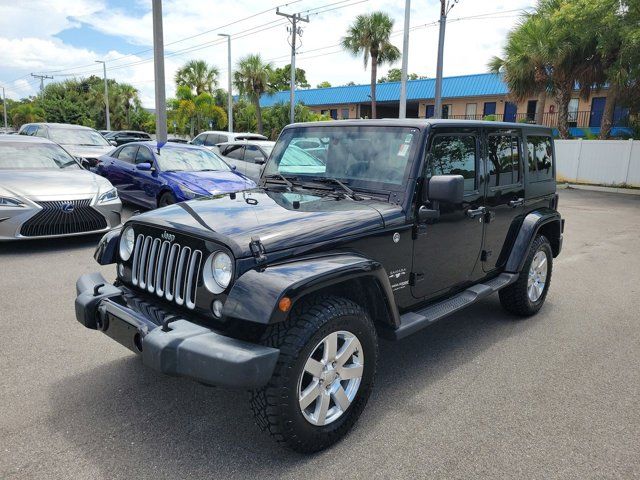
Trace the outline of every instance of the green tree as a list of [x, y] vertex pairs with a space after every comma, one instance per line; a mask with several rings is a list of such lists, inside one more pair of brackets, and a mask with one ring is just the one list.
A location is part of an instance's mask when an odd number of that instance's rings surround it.
[[[401, 77], [402, 73], [401, 69], [395, 68], [390, 68], [386, 76], [381, 77], [378, 81], [378, 83], [397, 82], [401, 81]], [[414, 80], [424, 78], [415, 73], [410, 73], [406, 76], [408, 80]]]
[[219, 74], [218, 69], [214, 66], [209, 66], [205, 60], [191, 60], [176, 71], [175, 80], [177, 86], [188, 86], [197, 96], [205, 92], [212, 93], [213, 89], [217, 86], [217, 78]]
[[318, 84], [317, 84], [316, 88], [331, 88], [331, 83], [327, 81], [323, 81]]
[[341, 41], [342, 47], [354, 56], [363, 54], [365, 70], [371, 57], [371, 102], [372, 118], [376, 118], [376, 92], [377, 66], [384, 63], [392, 63], [398, 60], [401, 55], [399, 49], [390, 43], [390, 37], [394, 22], [385, 12], [374, 12], [368, 15], [359, 15], [348, 29], [347, 34]]
[[[282, 91], [290, 89], [291, 65], [289, 64], [281, 68], [276, 68], [271, 72], [269, 80], [270, 88], [274, 91]], [[310, 84], [307, 82], [305, 70], [296, 67], [296, 72], [295, 83], [297, 88], [309, 88]]]
[[18, 104], [11, 109], [11, 119], [13, 128], [17, 130], [25, 123], [40, 122], [45, 120], [45, 111], [33, 101], [27, 101], [27, 102]]
[[263, 134], [263, 127], [262, 114], [260, 104], [260, 98], [263, 93], [270, 92], [269, 78], [273, 69], [271, 63], [265, 63], [259, 54], [251, 54], [239, 60], [234, 75], [234, 83], [240, 94], [247, 97], [254, 104], [256, 116], [258, 133]]
[[192, 138], [198, 133], [209, 128], [210, 124], [213, 128], [221, 129], [225, 128], [228, 120], [225, 112], [220, 106], [216, 105], [214, 97], [210, 93], [205, 92], [195, 95], [188, 85], [183, 85], [178, 87], [176, 94], [176, 98], [169, 101], [168, 121], [170, 125], [175, 121], [180, 127], [182, 133], [187, 127]]

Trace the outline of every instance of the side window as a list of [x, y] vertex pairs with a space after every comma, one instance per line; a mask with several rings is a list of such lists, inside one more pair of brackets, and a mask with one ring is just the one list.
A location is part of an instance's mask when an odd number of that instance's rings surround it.
[[47, 134], [45, 127], [38, 127], [35, 132], [34, 135], [40, 137], [46, 138]]
[[215, 134], [208, 134], [205, 141], [203, 143], [204, 146], [214, 146], [218, 143], [221, 143], [217, 140], [219, 140], [219, 136]]
[[135, 163], [137, 164], [144, 163], [149, 163], [153, 165], [153, 158], [151, 153], [148, 148], [141, 146], [138, 150]]
[[206, 134], [202, 134], [197, 136], [192, 140], [192, 144], [195, 145], [202, 145], [204, 141], [206, 138]]
[[121, 149], [119, 153], [117, 158], [122, 161], [133, 164], [135, 161], [136, 154], [138, 147], [136, 144], [131, 146], [126, 146]]
[[257, 147], [253, 145], [247, 145], [245, 148], [245, 156], [244, 154], [245, 161], [251, 162], [255, 162], [257, 160], [266, 160], [266, 159], [262, 151]]
[[238, 160], [243, 160], [243, 153], [244, 147], [241, 145], [231, 145], [226, 148], [225, 153], [224, 155], [231, 158]]
[[35, 125], [31, 125], [33, 126], [29, 126], [25, 131], [25, 135], [33, 136], [35, 133], [38, 127]]
[[476, 141], [476, 136], [470, 135], [438, 135], [433, 139], [430, 150], [429, 157], [429, 167], [431, 175], [462, 175], [464, 178], [464, 188], [465, 192], [470, 192], [476, 190], [476, 162], [477, 158]]
[[487, 142], [488, 160], [489, 187], [495, 187], [516, 184], [520, 182], [520, 169], [519, 164], [520, 160], [519, 143], [517, 136], [508, 134], [500, 135], [492, 135], [488, 136]]
[[551, 138], [547, 136], [527, 136], [528, 162], [529, 178], [532, 182], [548, 180], [553, 178], [553, 155]]

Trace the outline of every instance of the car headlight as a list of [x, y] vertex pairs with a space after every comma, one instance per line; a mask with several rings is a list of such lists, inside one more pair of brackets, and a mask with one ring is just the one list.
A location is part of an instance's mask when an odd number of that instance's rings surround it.
[[106, 192], [101, 194], [98, 199], [98, 203], [105, 203], [111, 201], [117, 200], [118, 198], [118, 193], [116, 187], [112, 188]]
[[233, 272], [233, 264], [229, 255], [223, 252], [219, 252], [214, 255], [211, 267], [214, 280], [223, 290], [229, 286]]
[[0, 196], [0, 207], [24, 207], [25, 205], [24, 203], [19, 200], [15, 198], [8, 197], [4, 197]]
[[134, 231], [132, 227], [126, 227], [122, 233], [120, 238], [119, 247], [119, 253], [120, 257], [123, 261], [127, 261], [130, 258], [134, 248], [135, 240], [135, 235]]

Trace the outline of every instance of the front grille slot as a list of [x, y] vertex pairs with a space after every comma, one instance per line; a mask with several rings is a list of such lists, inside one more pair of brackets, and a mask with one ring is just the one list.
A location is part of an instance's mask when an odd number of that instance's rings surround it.
[[196, 304], [196, 294], [203, 254], [200, 250], [193, 250], [189, 247], [183, 247], [177, 243], [173, 243], [149, 236], [138, 235], [134, 249], [132, 272], [132, 281], [133, 285], [179, 305], [184, 305], [190, 309], [194, 309]]
[[103, 230], [107, 228], [106, 218], [91, 206], [91, 199], [82, 199], [80, 200], [44, 201], [37, 202], [42, 209], [22, 224], [20, 234], [27, 237], [64, 235]]

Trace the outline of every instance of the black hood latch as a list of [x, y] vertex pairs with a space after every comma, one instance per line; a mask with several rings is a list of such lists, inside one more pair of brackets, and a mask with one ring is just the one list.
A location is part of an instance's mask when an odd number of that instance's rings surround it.
[[265, 248], [259, 237], [251, 237], [250, 248], [252, 254], [256, 260], [256, 263], [259, 264], [266, 262], [267, 258]]

